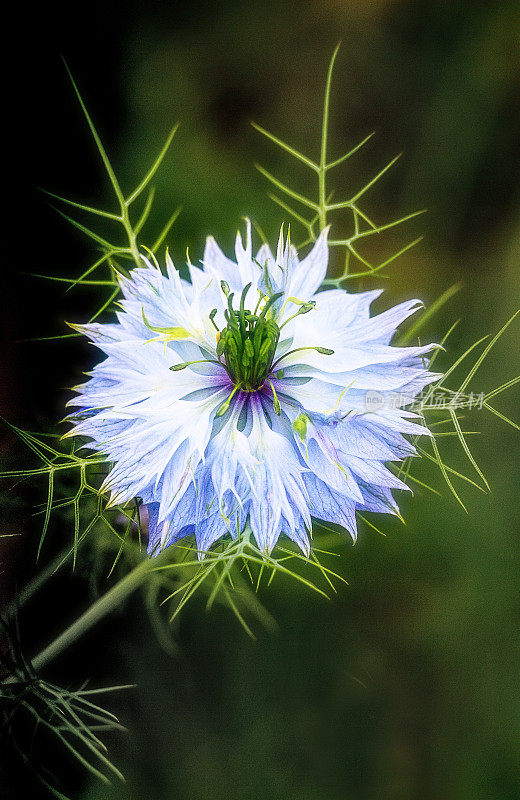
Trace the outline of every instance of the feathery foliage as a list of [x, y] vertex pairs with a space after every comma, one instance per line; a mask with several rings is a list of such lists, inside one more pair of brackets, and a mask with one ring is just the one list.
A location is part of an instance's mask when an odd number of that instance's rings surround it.
[[[466, 507], [454, 485], [454, 478], [461, 480], [484, 492], [490, 491], [490, 486], [474, 456], [467, 441], [467, 436], [476, 435], [481, 431], [462, 431], [461, 421], [468, 413], [486, 410], [515, 429], [520, 431], [520, 426], [491, 405], [490, 401], [520, 382], [519, 375], [486, 392], [470, 389], [473, 379], [495, 345], [519, 314], [520, 310], [515, 312], [492, 338], [485, 336], [478, 339], [450, 364], [442, 374], [439, 380], [429, 386], [414, 408], [421, 414], [432, 433], [430, 445], [416, 446], [422, 458], [437, 465], [448, 488], [465, 511]], [[479, 480], [473, 479], [447, 465], [444, 461], [439, 448], [439, 439], [444, 437], [456, 437], [459, 441], [463, 452]], [[428, 310], [401, 339], [399, 343], [403, 343], [419, 333], [424, 323], [432, 316], [431, 309], [439, 309], [454, 293], [455, 287], [450, 287]], [[489, 340], [456, 389], [452, 386], [453, 375], [472, 353]], [[412, 461], [409, 457], [400, 467], [397, 474], [405, 481], [409, 479], [435, 492], [411, 474]], [[442, 340], [443, 349], [449, 337], [456, 327], [456, 322], [448, 331]], [[435, 362], [441, 350], [437, 350], [430, 362], [430, 366]], [[449, 425], [453, 430], [438, 429]]]
[[[97, 695], [131, 688], [126, 686], [115, 686], [96, 689], [87, 688], [87, 683], [76, 690], [61, 687], [42, 679], [23, 653], [16, 620], [9, 623], [0, 620], [3, 636], [0, 652], [0, 701], [2, 736], [19, 757], [24, 765], [33, 771], [37, 779], [55, 796], [66, 800], [65, 795], [57, 788], [56, 781], [47, 768], [37, 765], [31, 754], [38, 738], [48, 735], [61, 747], [83, 768], [106, 784], [110, 784], [110, 777], [125, 778], [107, 756], [107, 748], [99, 736], [99, 732], [125, 730], [113, 714], [94, 701]], [[30, 749], [24, 746], [28, 734], [31, 741]], [[20, 731], [20, 717], [23, 717], [23, 736]]]
[[[303, 195], [284, 183], [259, 164], [255, 166], [279, 193], [268, 194], [275, 203], [304, 229], [305, 237], [298, 245], [298, 249], [316, 241], [319, 234], [330, 224], [335, 222], [335, 215], [347, 213], [351, 221], [351, 234], [346, 238], [335, 238], [333, 234], [328, 241], [329, 246], [342, 252], [343, 270], [339, 276], [327, 278], [323, 285], [339, 287], [347, 280], [377, 276], [382, 277], [383, 270], [420, 241], [422, 237], [416, 238], [378, 263], [372, 263], [359, 251], [364, 241], [400, 225], [425, 212], [419, 211], [411, 213], [399, 219], [380, 225], [376, 224], [362, 209], [360, 203], [364, 196], [390, 169], [401, 156], [396, 156], [362, 187], [345, 200], [331, 202], [335, 192], [330, 186], [328, 180], [330, 172], [356, 154], [372, 137], [372, 133], [342, 156], [329, 161], [328, 151], [330, 100], [333, 69], [340, 45], [338, 44], [333, 53], [328, 69], [323, 107], [319, 161], [314, 161], [256, 123], [251, 123], [256, 130], [314, 173], [316, 177], [316, 194], [313, 198]], [[297, 204], [296, 208], [292, 205], [291, 200]]]
[[[107, 460], [98, 455], [78, 456], [79, 443], [73, 443], [68, 450], [58, 449], [61, 442], [46, 443], [43, 436], [26, 432], [4, 421], [7, 426], [36, 456], [41, 465], [30, 469], [8, 470], [0, 473], [0, 478], [10, 480], [43, 479], [46, 485], [46, 500], [36, 512], [43, 520], [38, 550], [39, 557], [54, 514], [66, 530], [72, 521], [73, 539], [19, 594], [13, 612], [34, 595], [52, 575], [69, 562], [75, 568], [78, 558], [88, 565], [93, 587], [114, 573], [125, 575], [143, 561], [142, 541], [146, 533], [146, 526], [142, 524], [138, 500], [129, 508], [119, 505], [109, 506], [107, 497], [100, 493], [100, 487], [108, 466]], [[263, 574], [269, 575], [269, 584], [277, 573], [292, 578], [325, 597], [327, 593], [310, 577], [306, 577], [300, 571], [318, 571], [328, 587], [333, 588], [331, 578], [343, 579], [319, 561], [316, 549], [310, 561], [290, 545], [278, 547], [275, 554], [268, 555], [260, 550], [246, 534], [238, 541], [229, 540], [210, 550], [202, 561], [200, 551], [189, 540], [171, 549], [171, 559], [165, 566], [150, 571], [142, 588], [142, 596], [153, 627], [162, 646], [172, 651], [171, 632], [160, 610], [161, 605], [167, 605], [170, 622], [199, 589], [207, 598], [207, 610], [217, 601], [228, 606], [249, 635], [253, 635], [250, 623], [245, 621], [249, 614], [264, 626], [272, 627], [275, 623], [259, 599], [258, 592]]]
[[[119, 241], [107, 239], [80, 221], [56, 209], [59, 214], [97, 246], [99, 253], [91, 264], [76, 278], [35, 275], [37, 277], [68, 284], [67, 292], [77, 286], [106, 287], [110, 289], [108, 296], [92, 315], [89, 321], [95, 321], [113, 302], [119, 293], [118, 274], [126, 274], [132, 266], [142, 266], [140, 253], [142, 248], [155, 254], [163, 244], [182, 209], [177, 207], [147, 248], [142, 241], [142, 231], [150, 216], [155, 196], [155, 191], [152, 181], [170, 148], [173, 139], [179, 127], [178, 123], [172, 127], [159, 154], [140, 182], [128, 194], [124, 193], [96, 128], [69, 68], [65, 65], [70, 80], [109, 180], [115, 198], [116, 210], [99, 209], [61, 196], [44, 189], [47, 195], [76, 210], [110, 222], [114, 228], [114, 236], [119, 228]], [[69, 338], [80, 335], [75, 333], [41, 338], [37, 340]], [[107, 274], [105, 279], [92, 278], [103, 268]], [[134, 213], [135, 203], [141, 204], [141, 209]]]

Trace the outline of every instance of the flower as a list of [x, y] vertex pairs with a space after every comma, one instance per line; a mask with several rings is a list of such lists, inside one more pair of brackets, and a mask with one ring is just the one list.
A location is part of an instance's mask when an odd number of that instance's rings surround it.
[[[101, 489], [111, 493], [110, 504], [122, 504], [138, 497], [149, 506], [149, 552], [154, 554], [186, 535], [194, 534], [201, 555], [226, 533], [236, 538], [248, 527], [261, 551], [269, 553], [283, 532], [308, 555], [312, 517], [342, 525], [355, 539], [357, 510], [398, 514], [392, 490], [408, 488], [386, 465], [417, 453], [405, 436], [429, 433], [407, 406], [424, 387], [438, 377], [425, 367], [425, 356], [434, 346], [395, 347], [389, 343], [398, 325], [422, 305], [416, 300], [407, 301], [371, 318], [368, 307], [381, 291], [350, 293], [336, 288], [320, 291], [328, 265], [327, 230], [322, 232], [309, 254], [300, 261], [295, 248], [280, 235], [276, 258], [265, 243], [253, 258], [249, 221], [246, 242], [237, 234], [235, 262], [226, 257], [212, 237], [208, 237], [201, 269], [188, 263], [190, 281], [183, 280], [167, 254], [165, 276], [153, 258], [119, 279], [123, 295], [116, 323], [74, 325], [108, 356], [95, 367], [70, 404], [78, 407], [70, 434], [90, 437], [89, 447], [104, 454], [113, 466]], [[376, 394], [378, 402], [366, 402]]]

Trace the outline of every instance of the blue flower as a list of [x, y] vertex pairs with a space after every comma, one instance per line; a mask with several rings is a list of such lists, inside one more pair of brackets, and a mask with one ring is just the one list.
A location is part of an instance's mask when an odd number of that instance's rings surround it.
[[280, 235], [276, 258], [266, 244], [253, 257], [249, 222], [245, 244], [237, 234], [236, 262], [226, 258], [212, 237], [208, 238], [201, 269], [188, 264], [190, 281], [182, 280], [168, 255], [166, 276], [150, 261], [120, 280], [123, 295], [116, 323], [75, 326], [108, 356], [95, 367], [71, 404], [77, 407], [72, 434], [90, 437], [89, 447], [104, 454], [113, 466], [101, 488], [111, 494], [110, 504], [124, 504], [139, 496], [148, 506], [150, 521], [149, 552], [153, 554], [189, 534], [194, 534], [201, 555], [221, 536], [239, 537], [247, 525], [261, 550], [269, 554], [283, 532], [308, 555], [312, 517], [339, 524], [356, 538], [356, 510], [399, 513], [391, 490], [408, 488], [385, 464], [416, 454], [406, 435], [428, 434], [417, 415], [406, 408], [426, 385], [438, 377], [426, 369], [425, 355], [434, 346], [398, 347], [389, 344], [397, 326], [421, 306], [417, 300], [404, 302], [376, 316], [369, 316], [369, 305], [381, 292], [348, 293], [339, 289], [320, 291], [328, 265], [327, 230], [322, 233], [311, 251], [301, 262], [294, 247]]

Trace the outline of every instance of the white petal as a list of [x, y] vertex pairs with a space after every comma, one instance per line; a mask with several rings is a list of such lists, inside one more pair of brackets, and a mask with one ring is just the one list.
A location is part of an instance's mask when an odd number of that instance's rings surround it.
[[327, 243], [328, 227], [319, 236], [310, 253], [301, 262], [293, 261], [291, 270], [286, 287], [286, 297], [293, 296], [300, 300], [306, 301], [313, 297], [325, 279], [328, 263], [328, 248]]

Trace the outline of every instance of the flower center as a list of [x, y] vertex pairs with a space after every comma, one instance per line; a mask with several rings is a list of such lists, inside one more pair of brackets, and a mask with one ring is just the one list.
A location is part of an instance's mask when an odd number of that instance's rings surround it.
[[[221, 281], [221, 288], [227, 299], [228, 306], [224, 313], [227, 325], [220, 331], [215, 322], [215, 317], [219, 311], [215, 308], [209, 313], [209, 319], [217, 330], [216, 359], [207, 358], [175, 364], [169, 367], [173, 371], [180, 371], [193, 364], [210, 363], [223, 367], [234, 385], [229, 396], [215, 413], [217, 417], [223, 416], [228, 410], [233, 397], [239, 391], [256, 392], [267, 383], [271, 390], [274, 410], [277, 415], [281, 415], [281, 405], [271, 378], [283, 378], [284, 369], [279, 369], [274, 372], [278, 364], [295, 352], [313, 350], [325, 355], [332, 355], [334, 350], [320, 346], [302, 346], [290, 350], [274, 360], [281, 329], [295, 317], [313, 310], [316, 305], [315, 301], [303, 301], [293, 297], [288, 298], [282, 309], [289, 301], [297, 306], [298, 310], [279, 326], [272, 316], [272, 306], [285, 292], [279, 292], [268, 296], [259, 290], [259, 298], [253, 313], [245, 307], [246, 297], [251, 286], [249, 283], [242, 291], [238, 310], [233, 307], [234, 295], [225, 281]], [[170, 339], [175, 337], [170, 332], [180, 330], [176, 328], [158, 328], [149, 324], [143, 312], [143, 320], [150, 329], [168, 335]]]
[[225, 312], [227, 325], [220, 333], [217, 345], [217, 355], [219, 359], [223, 356], [229, 374], [236, 387], [243, 391], [254, 392], [262, 387], [269, 375], [280, 336], [280, 329], [276, 322], [268, 315], [274, 303], [283, 293], [275, 294], [265, 300], [262, 310], [258, 311], [262, 298], [260, 298], [254, 313], [245, 307], [246, 297], [251, 285], [247, 285], [242, 292], [238, 311], [233, 306], [234, 293], [230, 293], [226, 283], [222, 281], [222, 287], [228, 301], [228, 307]]

